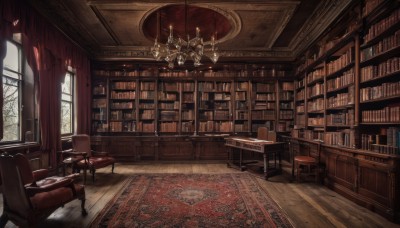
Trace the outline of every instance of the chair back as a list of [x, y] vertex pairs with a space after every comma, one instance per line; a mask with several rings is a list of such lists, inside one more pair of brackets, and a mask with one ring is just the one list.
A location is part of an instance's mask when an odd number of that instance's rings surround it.
[[86, 152], [88, 157], [90, 157], [92, 156], [91, 151], [90, 140], [90, 136], [85, 134], [81, 134], [77, 135], [73, 135], [72, 138], [72, 146], [74, 151], [79, 152]]
[[29, 162], [27, 158], [21, 154], [13, 156], [6, 154], [2, 154], [0, 157], [0, 170], [2, 183], [2, 187], [4, 203], [5, 210], [11, 211], [17, 215], [23, 217], [28, 217], [32, 208], [28, 197], [25, 190], [25, 184], [30, 183], [33, 181], [32, 173], [28, 174], [30, 170]]
[[258, 130], [257, 134], [257, 138], [261, 140], [268, 140], [268, 128], [266, 127], [259, 127]]

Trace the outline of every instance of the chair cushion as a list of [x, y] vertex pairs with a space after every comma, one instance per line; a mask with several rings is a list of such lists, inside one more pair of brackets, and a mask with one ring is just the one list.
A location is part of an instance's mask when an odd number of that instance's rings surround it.
[[73, 193], [71, 188], [67, 187], [63, 187], [47, 192], [38, 193], [31, 197], [30, 198], [32, 205], [33, 209], [40, 209], [40, 210], [53, 208], [54, 207], [59, 207], [61, 203], [66, 203], [74, 199]]
[[294, 158], [295, 162], [297, 162], [303, 164], [314, 164], [316, 163], [316, 159], [312, 157], [308, 156], [295, 156]]
[[[102, 157], [90, 157], [89, 160], [89, 167], [92, 167], [96, 169], [105, 167], [114, 163], [115, 163], [115, 159], [113, 157], [109, 157], [106, 156]], [[79, 161], [78, 166], [80, 167], [84, 167], [85, 165], [85, 161], [83, 160], [81, 161]]]

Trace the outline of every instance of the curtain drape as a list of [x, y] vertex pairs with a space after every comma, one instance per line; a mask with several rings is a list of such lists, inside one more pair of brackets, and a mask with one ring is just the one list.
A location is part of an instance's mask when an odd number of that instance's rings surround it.
[[[16, 32], [23, 34], [23, 41], [22, 45], [29, 64], [33, 70], [39, 89], [38, 95], [39, 111], [39, 117], [41, 136], [41, 150], [50, 152], [49, 165], [55, 167], [56, 163], [56, 151], [61, 149], [61, 131], [60, 126], [61, 116], [60, 112], [61, 100], [61, 83], [64, 79], [67, 67], [68, 65], [77, 70], [76, 78], [77, 84], [77, 119], [78, 133], [90, 134], [90, 62], [86, 53], [74, 44], [32, 8], [27, 0], [0, 0], [0, 42], [4, 46], [6, 40], [12, 38], [12, 34]], [[4, 59], [5, 52], [4, 47], [0, 46], [0, 60]], [[1, 119], [0, 124], [0, 137], [2, 137], [3, 124]], [[2, 103], [3, 99], [1, 99], [0, 108], [2, 111]], [[4, 68], [0, 65], [0, 72]]]

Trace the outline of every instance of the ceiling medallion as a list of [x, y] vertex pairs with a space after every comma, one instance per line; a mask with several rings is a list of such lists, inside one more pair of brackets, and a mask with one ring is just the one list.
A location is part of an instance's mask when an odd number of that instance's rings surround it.
[[[201, 61], [203, 56], [208, 57], [214, 64], [218, 61], [220, 54], [216, 46], [218, 42], [218, 37], [224, 37], [231, 32], [232, 28], [230, 21], [218, 12], [207, 8], [189, 5], [185, 1], [185, 5], [169, 5], [158, 9], [149, 15], [144, 22], [143, 27], [146, 37], [155, 39], [154, 44], [151, 48], [151, 52], [154, 58], [159, 61], [163, 60], [167, 62], [169, 68], [174, 68], [175, 64], [179, 66], [184, 65], [187, 59], [191, 59], [195, 67], [202, 65]], [[210, 39], [208, 42], [204, 41], [201, 34]]]

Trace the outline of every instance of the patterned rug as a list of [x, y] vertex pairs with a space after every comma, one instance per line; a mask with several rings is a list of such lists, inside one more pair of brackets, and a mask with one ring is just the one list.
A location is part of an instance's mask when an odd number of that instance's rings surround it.
[[92, 223], [90, 227], [293, 227], [285, 214], [265, 190], [260, 187], [252, 175], [240, 173], [242, 174], [139, 174], [130, 178], [120, 193], [116, 195], [100, 213]]

